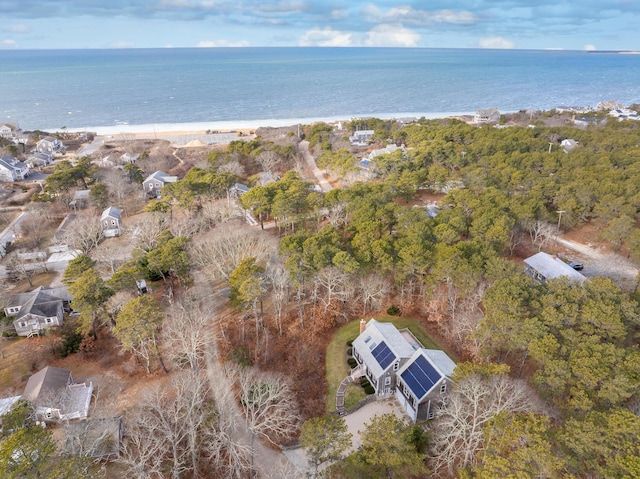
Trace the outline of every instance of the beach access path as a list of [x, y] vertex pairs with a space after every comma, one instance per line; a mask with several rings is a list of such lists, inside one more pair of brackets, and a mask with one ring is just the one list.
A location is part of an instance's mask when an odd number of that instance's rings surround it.
[[333, 189], [333, 186], [327, 180], [324, 176], [321, 171], [318, 167], [312, 154], [309, 149], [309, 142], [305, 140], [300, 142], [299, 145], [300, 151], [308, 165], [312, 170], [315, 177], [321, 189], [325, 193]]

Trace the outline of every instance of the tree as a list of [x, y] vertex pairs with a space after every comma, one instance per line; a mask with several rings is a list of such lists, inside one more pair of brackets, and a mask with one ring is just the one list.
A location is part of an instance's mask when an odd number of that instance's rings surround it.
[[358, 431], [362, 440], [362, 444], [358, 450], [349, 460], [349, 466], [360, 472], [358, 477], [379, 478], [392, 478], [396, 477], [403, 478], [426, 473], [425, 455], [418, 452], [411, 438], [412, 429], [394, 414], [385, 414], [380, 416], [374, 416], [369, 423], [364, 424], [364, 431]]
[[67, 227], [63, 236], [63, 240], [70, 248], [80, 250], [82, 253], [87, 254], [100, 243], [104, 236], [101, 223], [97, 218], [83, 215], [78, 215]]
[[114, 336], [121, 342], [124, 349], [133, 353], [136, 357], [144, 360], [147, 373], [150, 373], [150, 363], [153, 358], [158, 358], [164, 371], [168, 372], [163, 361], [158, 344], [158, 333], [164, 318], [164, 314], [158, 301], [152, 295], [142, 295], [132, 299], [125, 304], [117, 316], [116, 325], [113, 329]]
[[287, 438], [297, 430], [299, 422], [297, 409], [290, 384], [283, 376], [273, 373], [261, 373], [251, 370], [246, 370], [239, 373], [239, 397], [243, 415], [251, 435], [252, 463], [253, 469], [253, 444], [255, 437], [263, 438], [276, 445], [277, 441]]
[[62, 282], [67, 286], [71, 285], [73, 283], [86, 271], [95, 267], [96, 263], [92, 258], [85, 254], [80, 254], [70, 261], [69, 262], [63, 274]]
[[139, 184], [142, 184], [144, 180], [144, 175], [141, 169], [136, 165], [132, 163], [127, 163], [129, 164], [124, 165], [123, 169], [127, 174], [131, 182]]
[[349, 432], [344, 418], [336, 416], [326, 416], [318, 418], [312, 418], [305, 422], [301, 428], [300, 441], [301, 445], [305, 448], [307, 455], [314, 468], [314, 472], [317, 477], [319, 468], [323, 463], [340, 461], [351, 446], [351, 440], [352, 436]]
[[109, 192], [107, 186], [103, 183], [96, 183], [90, 187], [89, 195], [95, 207], [99, 210], [106, 208], [109, 202]]
[[432, 430], [431, 454], [435, 471], [447, 470], [450, 475], [457, 469], [476, 465], [478, 459], [476, 455], [483, 445], [484, 437], [482, 432], [484, 427], [497, 415], [502, 412], [528, 412], [534, 409], [533, 393], [524, 382], [515, 380], [507, 376], [509, 368], [504, 365], [480, 365], [468, 363], [459, 363], [456, 368], [453, 378], [454, 382], [446, 402], [438, 409]]
[[147, 256], [148, 263], [147, 267], [150, 271], [158, 273], [164, 278], [169, 277], [173, 285], [174, 278], [177, 278], [183, 282], [189, 283], [191, 266], [186, 250], [190, 238], [179, 236], [162, 242], [154, 249], [149, 252]]
[[109, 297], [113, 295], [113, 291], [108, 287], [94, 268], [90, 268], [83, 272], [69, 287], [69, 291], [73, 299], [73, 308], [79, 312], [80, 328], [82, 332], [92, 331], [94, 338], [97, 338], [97, 327], [100, 322], [106, 320], [106, 303]]

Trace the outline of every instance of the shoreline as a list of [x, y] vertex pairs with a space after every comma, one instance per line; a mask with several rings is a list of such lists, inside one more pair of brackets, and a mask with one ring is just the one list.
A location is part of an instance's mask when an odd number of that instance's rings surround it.
[[306, 125], [319, 122], [329, 123], [346, 122], [356, 118], [368, 118], [391, 119], [414, 118], [437, 119], [473, 115], [473, 112], [454, 112], [420, 113], [409, 113], [378, 114], [324, 117], [277, 119], [219, 121], [203, 122], [173, 123], [126, 124], [107, 126], [101, 126], [81, 128], [70, 128], [63, 130], [59, 128], [49, 129], [42, 129], [50, 133], [62, 133], [67, 132], [72, 133], [93, 132], [98, 136], [141, 135], [203, 134], [207, 131], [229, 132], [236, 131], [246, 132], [252, 130], [271, 127], [276, 128], [299, 125]]

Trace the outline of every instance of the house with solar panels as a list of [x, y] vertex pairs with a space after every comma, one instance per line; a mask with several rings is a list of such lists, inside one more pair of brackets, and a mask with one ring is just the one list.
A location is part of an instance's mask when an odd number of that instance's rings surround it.
[[442, 351], [424, 349], [422, 345], [408, 329], [398, 330], [391, 322], [382, 322], [372, 319], [368, 322], [361, 321], [361, 334], [352, 342], [353, 356], [359, 364], [360, 373], [367, 378], [373, 387], [378, 399], [396, 397], [414, 422], [432, 418], [434, 409], [446, 391], [447, 384], [455, 366], [454, 362]]

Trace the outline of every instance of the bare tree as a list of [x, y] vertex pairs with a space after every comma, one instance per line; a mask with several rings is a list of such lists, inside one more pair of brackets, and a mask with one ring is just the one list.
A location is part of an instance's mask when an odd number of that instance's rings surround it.
[[128, 231], [131, 236], [132, 242], [138, 248], [144, 251], [149, 251], [157, 246], [157, 242], [160, 235], [167, 227], [167, 219], [165, 214], [159, 213], [151, 213], [138, 218], [137, 221], [130, 226]]
[[214, 200], [210, 201], [207, 201], [202, 204], [201, 214], [212, 227], [221, 223], [225, 223], [237, 217], [237, 208], [225, 200]]
[[200, 269], [206, 269], [211, 275], [213, 279], [226, 279], [240, 263], [244, 259], [248, 257], [256, 257], [256, 263], [266, 262], [271, 255], [277, 250], [277, 241], [245, 225], [241, 225], [236, 227], [218, 231], [214, 230], [210, 236], [201, 241], [189, 243], [189, 254], [193, 263]]
[[80, 250], [82, 253], [87, 254], [100, 243], [104, 236], [101, 224], [98, 218], [93, 217], [86, 215], [78, 215], [69, 225], [64, 233], [63, 240], [69, 247], [75, 250]]
[[555, 235], [555, 230], [553, 226], [545, 221], [540, 220], [530, 221], [532, 220], [526, 222], [526, 227], [529, 233], [532, 245], [538, 245], [540, 251]]
[[103, 172], [102, 174], [103, 182], [107, 187], [111, 197], [112, 196], [116, 203], [121, 204], [126, 197], [140, 188], [140, 186], [131, 182], [125, 172], [120, 169], [110, 169]]
[[218, 168], [218, 172], [228, 172], [234, 174], [239, 177], [245, 177], [245, 169], [243, 165], [236, 159], [228, 162], [222, 165]]
[[112, 274], [114, 274], [120, 265], [121, 266], [129, 257], [128, 251], [123, 251], [123, 247], [112, 241], [105, 241], [97, 246], [94, 252], [94, 256], [100, 266]]
[[363, 315], [367, 314], [368, 310], [372, 309], [376, 310], [380, 308], [385, 297], [389, 294], [390, 286], [387, 279], [377, 274], [371, 274], [360, 277], [358, 283], [358, 287], [363, 308]]
[[434, 469], [438, 471], [447, 470], [450, 475], [459, 468], [476, 465], [476, 453], [481, 449], [483, 442], [483, 427], [494, 417], [501, 412], [526, 412], [536, 409], [535, 394], [523, 381], [516, 380], [504, 375], [489, 375], [471, 374], [454, 383], [453, 390], [441, 407], [437, 414], [432, 431], [432, 453]]
[[20, 235], [25, 246], [30, 249], [38, 249], [41, 244], [48, 225], [50, 221], [45, 212], [42, 208], [29, 208], [25, 216], [18, 225]]
[[268, 262], [265, 274], [267, 279], [271, 286], [271, 294], [272, 304], [274, 309], [276, 325], [280, 336], [283, 334], [282, 321], [283, 311], [287, 301], [290, 284], [289, 277], [282, 264], [277, 260]]
[[276, 164], [281, 160], [280, 156], [274, 151], [266, 150], [257, 155], [256, 160], [261, 166], [263, 170], [268, 173], [271, 173]]
[[321, 286], [325, 290], [325, 295], [322, 300], [325, 313], [328, 309], [334, 300], [342, 301], [346, 301], [348, 294], [348, 284], [349, 276], [343, 271], [336, 267], [328, 267], [322, 269], [315, 278], [315, 282]]
[[173, 219], [169, 228], [171, 232], [175, 237], [179, 236], [192, 237], [200, 233], [208, 231], [211, 226], [205, 217], [201, 215], [191, 215]]
[[263, 438], [274, 444], [279, 440], [289, 437], [298, 429], [300, 421], [291, 386], [284, 376], [273, 373], [262, 373], [252, 370], [245, 370], [240, 373], [239, 378], [240, 403], [245, 421], [251, 434], [252, 462], [253, 468], [253, 461], [254, 441], [255, 437]]
[[188, 367], [195, 371], [203, 366], [206, 349], [210, 346], [215, 339], [215, 332], [218, 320], [214, 313], [214, 304], [209, 296], [192, 294], [184, 296], [180, 303], [173, 305], [164, 324], [163, 330], [164, 344], [170, 359], [177, 367]]

